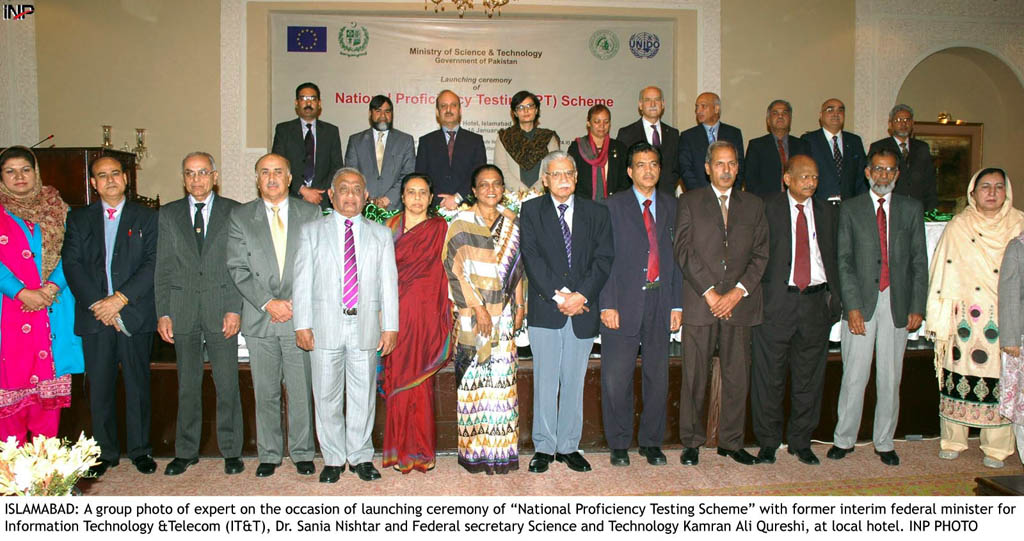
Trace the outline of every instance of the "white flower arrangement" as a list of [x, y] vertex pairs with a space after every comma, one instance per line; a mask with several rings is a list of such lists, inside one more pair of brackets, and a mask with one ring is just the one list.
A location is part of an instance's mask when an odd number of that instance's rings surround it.
[[88, 475], [89, 468], [98, 463], [100, 449], [94, 439], [85, 437], [83, 431], [75, 445], [70, 445], [70, 441], [38, 435], [21, 447], [12, 435], [4, 442], [0, 442], [0, 495], [29, 496], [68, 496], [78, 480]]

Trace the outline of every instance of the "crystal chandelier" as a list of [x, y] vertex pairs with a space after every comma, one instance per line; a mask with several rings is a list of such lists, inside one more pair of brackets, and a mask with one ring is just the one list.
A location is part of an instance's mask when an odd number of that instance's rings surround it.
[[[489, 18], [493, 17], [495, 11], [501, 16], [501, 8], [509, 3], [511, 0], [482, 0], [484, 11]], [[460, 18], [462, 18], [466, 10], [474, 8], [474, 0], [449, 0], [458, 12]], [[425, 4], [424, 10], [428, 9], [429, 4], [433, 4], [435, 13], [445, 10], [445, 0], [424, 0]]]

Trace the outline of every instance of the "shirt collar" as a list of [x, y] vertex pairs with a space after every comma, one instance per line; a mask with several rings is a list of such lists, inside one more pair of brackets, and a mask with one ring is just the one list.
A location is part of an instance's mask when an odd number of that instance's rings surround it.
[[715, 195], [717, 199], [722, 195], [724, 195], [731, 199], [731, 192], [733, 188], [732, 186], [724, 192], [719, 191], [713, 184], [709, 184]]
[[[567, 211], [574, 209], [574, 194], [571, 194], [565, 202], [564, 204], [568, 205]], [[555, 196], [551, 195], [551, 199], [557, 211], [559, 205], [564, 203], [560, 203], [553, 197]]]
[[648, 200], [648, 199], [652, 201], [652, 205], [656, 204], [656, 191], [648, 197], [639, 192], [635, 185], [631, 189], [636, 197], [639, 205], [643, 206], [644, 201]]
[[118, 205], [112, 207], [105, 202], [101, 200], [103, 209], [108, 209], [113, 208], [117, 210], [114, 216], [119, 216], [121, 211], [122, 211], [125, 204], [127, 198], [125, 196]]
[[211, 191], [208, 195], [206, 199], [202, 201], [197, 201], [190, 193], [188, 196], [189, 204], [194, 207], [196, 203], [204, 203], [207, 207], [213, 202], [214, 192]]
[[830, 132], [827, 128], [822, 127], [822, 130], [827, 139], [831, 144], [832, 137], [835, 136], [839, 138], [839, 140], [843, 140], [842, 134], [842, 130], [834, 134]]
[[[280, 210], [287, 210], [288, 206], [289, 198], [287, 197], [276, 205]], [[263, 201], [267, 210], [270, 211], [275, 205], [264, 198]]]
[[793, 198], [792, 194], [787, 190], [786, 194], [789, 201], [791, 207], [792, 207], [798, 204], [802, 204], [805, 211], [812, 207], [813, 207], [812, 198], [808, 198], [808, 199], [801, 203], [797, 201]]

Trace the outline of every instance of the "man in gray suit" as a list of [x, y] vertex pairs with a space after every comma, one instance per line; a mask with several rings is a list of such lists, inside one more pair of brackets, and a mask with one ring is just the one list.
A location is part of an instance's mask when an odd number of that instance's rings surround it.
[[398, 328], [398, 290], [394, 246], [390, 230], [361, 216], [367, 196], [366, 182], [361, 173], [354, 168], [344, 168], [336, 173], [329, 193], [336, 212], [311, 223], [302, 229], [295, 265], [294, 306], [295, 339], [299, 347], [311, 353], [313, 395], [316, 406], [316, 428], [325, 464], [319, 482], [337, 482], [347, 462], [361, 480], [370, 481], [381, 478], [372, 463], [373, 447], [371, 437], [374, 420], [377, 354], [387, 355], [394, 349]]
[[865, 172], [871, 191], [844, 201], [840, 208], [838, 232], [838, 267], [841, 298], [844, 310], [841, 343], [844, 368], [838, 404], [838, 420], [834, 435], [834, 444], [827, 453], [828, 458], [838, 460], [853, 452], [862, 415], [864, 391], [870, 375], [873, 353], [875, 360], [877, 398], [873, 426], [874, 451], [885, 465], [899, 466], [899, 458], [894, 450], [893, 439], [899, 412], [899, 387], [908, 332], [920, 328], [925, 310], [929, 275], [921, 202], [909, 197], [892, 193], [899, 175], [899, 156], [889, 148], [877, 148], [869, 157]]
[[289, 198], [288, 192], [292, 177], [288, 160], [278, 154], [268, 154], [257, 160], [256, 169], [260, 197], [235, 209], [230, 216], [227, 267], [244, 300], [241, 331], [248, 345], [256, 402], [257, 448], [260, 463], [256, 471], [257, 478], [273, 475], [283, 456], [283, 440], [281, 422], [281, 383], [286, 387], [288, 404], [288, 440], [289, 454], [299, 474], [310, 475], [316, 471], [313, 462], [315, 444], [312, 429], [312, 405], [309, 355], [295, 344], [292, 303], [295, 261], [301, 227], [321, 216], [320, 208], [297, 198]]
[[225, 458], [224, 473], [237, 474], [245, 469], [240, 457], [244, 436], [238, 380], [238, 337], [242, 299], [227, 270], [225, 257], [228, 235], [228, 218], [238, 202], [213, 194], [219, 176], [213, 157], [205, 152], [191, 152], [182, 161], [183, 180], [188, 196], [163, 206], [160, 211], [155, 284], [157, 331], [163, 340], [174, 345], [177, 363], [178, 387], [178, 408], [174, 458], [165, 469], [165, 475], [179, 475], [198, 460], [202, 415], [203, 347], [208, 355], [217, 395], [217, 437], [221, 453]]
[[398, 210], [401, 206], [400, 181], [406, 174], [413, 172], [415, 164], [414, 146], [412, 136], [399, 130], [393, 129], [393, 103], [387, 96], [377, 95], [372, 98], [369, 105], [369, 120], [371, 128], [351, 135], [348, 141], [345, 154], [348, 158], [348, 166], [358, 170], [367, 180], [367, 189], [371, 200], [376, 206], [390, 210]]

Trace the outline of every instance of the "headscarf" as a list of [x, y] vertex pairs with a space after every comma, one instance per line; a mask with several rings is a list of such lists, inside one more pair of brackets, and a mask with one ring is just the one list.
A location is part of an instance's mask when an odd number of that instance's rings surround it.
[[926, 316], [926, 334], [934, 342], [936, 370], [941, 385], [942, 363], [956, 335], [956, 325], [953, 318], [954, 308], [968, 297], [976, 299], [981, 295], [992, 297], [992, 305], [997, 305], [999, 269], [1007, 243], [1024, 231], [1024, 213], [1014, 208], [1011, 182], [1007, 175], [1005, 179], [1006, 199], [996, 215], [988, 218], [982, 214], [971, 194], [982, 170], [973, 175], [967, 190], [967, 206], [946, 225], [932, 258]]
[[57, 189], [51, 186], [43, 186], [37, 157], [29, 148], [21, 146], [13, 146], [0, 153], [0, 168], [9, 157], [6, 151], [15, 148], [25, 150], [31, 154], [35, 162], [35, 185], [30, 193], [17, 197], [0, 181], [0, 203], [5, 211], [41, 228], [42, 243], [42, 278], [44, 282], [59, 263], [65, 230], [65, 221], [69, 207], [62, 199]]

